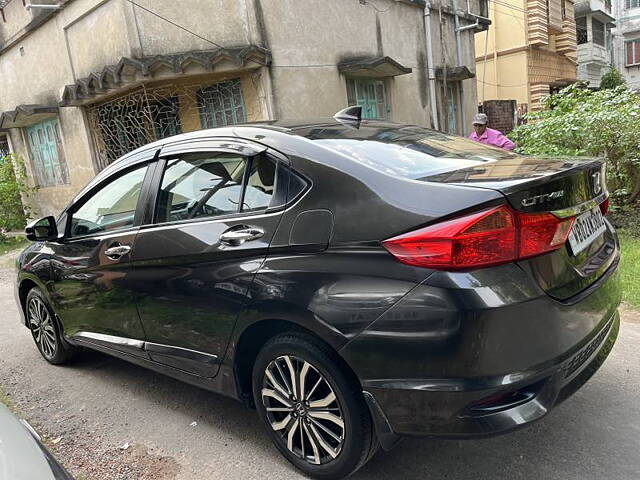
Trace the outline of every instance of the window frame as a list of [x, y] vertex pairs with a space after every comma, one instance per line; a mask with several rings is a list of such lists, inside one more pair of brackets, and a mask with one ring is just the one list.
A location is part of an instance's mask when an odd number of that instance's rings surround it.
[[[70, 182], [69, 170], [67, 165], [63, 139], [61, 129], [59, 117], [52, 117], [24, 127], [24, 136], [29, 153], [30, 161], [36, 183], [38, 188], [54, 187], [62, 185], [68, 185]], [[43, 156], [43, 150], [48, 151], [47, 155], [51, 155], [55, 154], [55, 158], [50, 158], [51, 166], [47, 170], [45, 158]], [[48, 170], [50, 170], [53, 181], [48, 181]], [[60, 181], [56, 180], [56, 169], [59, 173], [60, 177]], [[35, 136], [39, 141], [34, 144], [33, 139]], [[51, 143], [56, 148], [51, 148]], [[39, 135], [42, 132], [44, 136]]]
[[[219, 137], [215, 139], [194, 140], [165, 145], [159, 154], [158, 161], [150, 184], [148, 207], [141, 225], [145, 228], [156, 227], [169, 227], [195, 223], [214, 222], [245, 218], [258, 217], [283, 211], [290, 205], [292, 201], [301, 198], [302, 194], [310, 189], [311, 183], [307, 178], [294, 171], [291, 167], [291, 163], [285, 155], [263, 145], [240, 141], [236, 138], [232, 140], [227, 140]], [[240, 211], [214, 216], [208, 216], [161, 222], [158, 218], [159, 207], [158, 202], [165, 170], [169, 161], [181, 155], [189, 153], [226, 153], [239, 154], [247, 158], [248, 164], [243, 176], [239, 209], [243, 202], [252, 161], [253, 158], [264, 155], [276, 164], [276, 172], [274, 188], [274, 196], [278, 186], [279, 172], [284, 171], [291, 175], [296, 175], [302, 179], [307, 186], [293, 199], [288, 198], [288, 190], [285, 196], [285, 201], [282, 205], [270, 206], [263, 209], [244, 212]]]
[[[88, 239], [98, 237], [106, 237], [132, 231], [139, 228], [142, 224], [143, 218], [146, 212], [149, 198], [149, 189], [158, 165], [156, 153], [153, 157], [126, 164], [116, 171], [107, 175], [85, 192], [66, 209], [60, 217], [64, 217], [65, 223], [63, 241], [72, 241]], [[104, 188], [131, 172], [146, 167], [146, 171], [135, 208], [133, 224], [125, 227], [107, 231], [90, 233], [85, 235], [71, 235], [71, 231], [73, 216], [76, 212], [99, 192]]]
[[[640, 38], [636, 38], [632, 39], [623, 41], [625, 46], [624, 53], [625, 63], [625, 67], [631, 67], [640, 66], [640, 46], [636, 45], [640, 43]], [[628, 48], [632, 48], [632, 55], [633, 63], [627, 63], [628, 55]]]
[[[386, 78], [358, 77], [346, 76], [345, 81], [347, 96], [347, 104], [350, 106], [362, 105], [363, 119], [374, 120], [391, 120], [392, 114], [392, 107], [389, 84]], [[373, 87], [374, 95], [374, 101], [378, 115], [377, 117], [370, 117], [366, 116], [366, 106], [358, 102], [359, 96], [358, 97], [359, 87], [367, 91], [369, 87]], [[380, 100], [377, 95], [377, 89], [378, 85], [382, 87], [384, 110], [384, 115], [380, 117]]]

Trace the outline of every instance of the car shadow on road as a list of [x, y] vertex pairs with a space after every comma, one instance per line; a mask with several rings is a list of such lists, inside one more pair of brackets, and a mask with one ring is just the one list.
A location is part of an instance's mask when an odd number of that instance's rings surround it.
[[[380, 452], [354, 476], [354, 480], [375, 479], [439, 479], [472, 480], [485, 479], [602, 478], [609, 471], [609, 478], [629, 478], [613, 475], [610, 466], [594, 467], [593, 438], [599, 443], [608, 441], [607, 417], [601, 409], [612, 401], [613, 391], [593, 383], [585, 388], [543, 420], [525, 428], [506, 435], [479, 440], [406, 439], [390, 452]], [[130, 391], [137, 398], [168, 409], [177, 411], [206, 428], [213, 434], [248, 442], [257, 454], [287, 464], [270, 444], [255, 415], [238, 402], [183, 383], [166, 376], [100, 353], [86, 351], [70, 367], [92, 376], [94, 381], [109, 384], [108, 392], [116, 397]], [[581, 420], [599, 415], [601, 420], [593, 422]], [[289, 466], [290, 478], [297, 476]]]

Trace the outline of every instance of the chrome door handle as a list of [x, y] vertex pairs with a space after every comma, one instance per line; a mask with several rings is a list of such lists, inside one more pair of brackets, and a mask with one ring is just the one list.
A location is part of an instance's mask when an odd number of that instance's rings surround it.
[[114, 244], [114, 245], [106, 249], [104, 253], [109, 258], [113, 260], [117, 260], [130, 252], [131, 248], [129, 245], [118, 244]]
[[264, 230], [254, 227], [248, 227], [236, 230], [229, 230], [225, 232], [220, 235], [220, 241], [225, 244], [233, 246], [237, 246], [242, 244], [242, 243], [260, 238], [264, 235]]

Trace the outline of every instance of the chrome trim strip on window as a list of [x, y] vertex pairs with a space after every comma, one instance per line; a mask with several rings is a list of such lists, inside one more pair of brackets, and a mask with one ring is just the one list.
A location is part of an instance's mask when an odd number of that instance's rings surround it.
[[133, 348], [143, 350], [144, 348], [144, 341], [128, 338], [97, 333], [80, 331], [70, 338], [82, 340], [106, 343], [116, 346]]
[[594, 198], [576, 206], [570, 207], [563, 209], [553, 211], [549, 212], [559, 218], [564, 218], [578, 215], [599, 205], [607, 198], [608, 194], [606, 191]]

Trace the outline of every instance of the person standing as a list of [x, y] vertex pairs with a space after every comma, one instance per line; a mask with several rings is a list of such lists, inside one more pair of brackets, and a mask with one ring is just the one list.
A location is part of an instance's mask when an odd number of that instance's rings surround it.
[[474, 131], [469, 138], [474, 141], [511, 151], [515, 148], [515, 144], [510, 140], [501, 132], [487, 127], [488, 119], [487, 114], [479, 113], [473, 117], [473, 125]]

